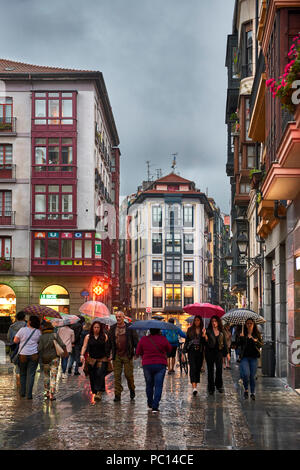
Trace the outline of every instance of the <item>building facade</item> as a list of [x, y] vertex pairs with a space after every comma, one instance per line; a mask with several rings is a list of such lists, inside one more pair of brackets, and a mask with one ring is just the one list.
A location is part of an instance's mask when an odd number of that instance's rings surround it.
[[104, 290], [101, 298], [111, 305], [119, 290], [118, 267], [119, 159], [119, 140], [103, 77], [100, 72], [80, 71], [31, 65], [0, 59], [1, 92], [0, 97], [0, 198], [1, 202], [0, 221], [1, 260], [0, 273], [0, 315], [12, 314], [29, 304], [46, 304], [60, 311], [64, 306], [75, 313], [86, 298], [91, 298], [93, 286], [99, 282]]
[[211, 254], [208, 250], [207, 237], [209, 230], [209, 219], [214, 215], [206, 195], [195, 189], [194, 183], [172, 172], [165, 177], [159, 179], [139, 191], [136, 196], [128, 199], [124, 206], [127, 217], [127, 230], [130, 241], [130, 249], [124, 257], [131, 266], [126, 269], [127, 275], [126, 279], [131, 281], [131, 309], [136, 318], [143, 318], [151, 313], [162, 312], [166, 314], [179, 315], [183, 313], [183, 306], [191, 303], [208, 301], [208, 266], [211, 262]]

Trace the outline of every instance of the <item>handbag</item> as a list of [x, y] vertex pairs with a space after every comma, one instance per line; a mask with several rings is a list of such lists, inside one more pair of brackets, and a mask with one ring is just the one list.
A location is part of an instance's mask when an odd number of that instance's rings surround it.
[[36, 329], [33, 329], [33, 330], [29, 337], [28, 337], [20, 350], [18, 349], [16, 354], [11, 358], [11, 362], [15, 365], [19, 365], [20, 358], [19, 357], [20, 354], [23, 349], [27, 343], [33, 335]]
[[54, 337], [53, 342], [56, 352], [57, 355], [62, 358], [65, 357], [67, 357], [67, 353], [59, 344], [55, 338]]

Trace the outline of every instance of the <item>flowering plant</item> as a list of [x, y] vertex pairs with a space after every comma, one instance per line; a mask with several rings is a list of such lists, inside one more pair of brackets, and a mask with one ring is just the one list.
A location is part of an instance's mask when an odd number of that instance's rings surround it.
[[283, 107], [293, 113], [295, 112], [295, 104], [293, 103], [291, 98], [294, 91], [293, 84], [299, 77], [300, 73], [300, 33], [295, 37], [293, 39], [293, 43], [288, 54], [290, 61], [285, 67], [283, 75], [281, 75], [277, 81], [272, 78], [266, 81], [266, 85], [271, 91], [274, 98], [279, 98], [281, 102]]

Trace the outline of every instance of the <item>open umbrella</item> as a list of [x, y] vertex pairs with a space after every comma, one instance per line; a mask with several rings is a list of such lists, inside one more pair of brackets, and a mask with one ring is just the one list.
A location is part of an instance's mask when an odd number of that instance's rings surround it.
[[195, 317], [196, 316], [191, 316], [185, 319], [185, 321], [189, 323], [192, 323]]
[[139, 329], [143, 330], [154, 329], [174, 330], [178, 330], [178, 326], [177, 328], [174, 324], [167, 322], [162, 322], [158, 320], [138, 320], [140, 321], [136, 321], [128, 328], [133, 329]]
[[116, 318], [112, 318], [116, 316], [112, 315], [108, 316], [110, 317], [97, 317], [92, 319], [92, 323], [96, 322], [97, 321], [106, 325], [111, 326], [117, 323]]
[[245, 323], [247, 319], [251, 318], [255, 323], [259, 324], [267, 322], [264, 318], [255, 312], [247, 309], [242, 308], [240, 309], [233, 309], [228, 312], [222, 317], [222, 321], [233, 324], [237, 325], [241, 325]]
[[42, 305], [29, 305], [23, 309], [24, 313], [30, 315], [36, 315], [40, 317], [40, 319], [41, 319], [46, 316], [48, 317], [61, 318], [60, 314], [55, 310], [49, 307]]
[[183, 307], [183, 310], [191, 315], [199, 315], [203, 317], [204, 318], [210, 318], [214, 316], [222, 317], [225, 313], [224, 309], [222, 307], [208, 303], [195, 303], [193, 304], [189, 304]]
[[54, 327], [60, 327], [72, 325], [77, 323], [81, 320], [80, 319], [78, 316], [74, 315], [64, 314], [62, 312], [61, 316], [63, 317], [62, 319], [58, 318], [44, 317], [46, 320], [51, 322]]
[[158, 315], [154, 315], [150, 318], [157, 320], [162, 321], [164, 320], [164, 318]]
[[80, 306], [79, 311], [85, 316], [87, 316], [91, 318], [98, 317], [106, 317], [110, 316], [110, 312], [105, 304], [101, 302], [95, 301], [88, 301], [86, 302]]

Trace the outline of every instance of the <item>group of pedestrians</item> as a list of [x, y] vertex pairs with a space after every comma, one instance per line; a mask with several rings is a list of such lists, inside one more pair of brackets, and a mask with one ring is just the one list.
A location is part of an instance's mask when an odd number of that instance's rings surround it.
[[[15, 372], [20, 375], [20, 395], [32, 400], [32, 391], [36, 369], [40, 361], [44, 374], [44, 391], [46, 400], [54, 400], [60, 359], [56, 346], [62, 349], [61, 359], [62, 377], [67, 377], [66, 370], [70, 375], [75, 361], [75, 375], [80, 375], [79, 368], [83, 364], [85, 374], [89, 377], [91, 390], [95, 400], [100, 401], [105, 390], [105, 376], [114, 370], [114, 402], [120, 402], [123, 390], [122, 381], [122, 370], [126, 378], [131, 400], [135, 400], [135, 389], [133, 359], [142, 357], [142, 364], [146, 387], [147, 405], [154, 413], [158, 412], [166, 370], [171, 376], [174, 372], [179, 336], [185, 339], [183, 353], [187, 353], [188, 358], [193, 397], [197, 395], [204, 358], [207, 365], [208, 394], [213, 395], [216, 388], [220, 393], [224, 392], [222, 372], [224, 367], [230, 367], [230, 348], [231, 340], [230, 329], [224, 328], [219, 317], [213, 315], [206, 330], [201, 316], [196, 315], [186, 334], [179, 329], [173, 330], [150, 329], [149, 334], [139, 338], [136, 331], [126, 323], [124, 313], [120, 311], [116, 313], [117, 323], [110, 328], [96, 320], [88, 328], [81, 317], [75, 328], [63, 327], [56, 332], [50, 322], [43, 322], [41, 327], [39, 317], [31, 316], [26, 325], [22, 311], [17, 314], [16, 321], [10, 328], [8, 335], [15, 345], [19, 344], [19, 364]], [[261, 336], [253, 320], [248, 319], [239, 334], [238, 343], [240, 350], [240, 372], [244, 386], [244, 399], [249, 397], [248, 385], [250, 381], [250, 397], [255, 400], [255, 378], [259, 351], [262, 346]], [[175, 323], [172, 318], [169, 323]]]

